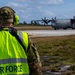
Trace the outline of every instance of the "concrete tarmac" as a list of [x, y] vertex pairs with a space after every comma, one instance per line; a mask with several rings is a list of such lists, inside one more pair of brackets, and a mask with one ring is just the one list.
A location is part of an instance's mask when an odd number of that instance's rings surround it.
[[28, 33], [30, 37], [40, 37], [53, 36], [62, 36], [71, 35], [75, 35], [75, 30], [23, 30]]

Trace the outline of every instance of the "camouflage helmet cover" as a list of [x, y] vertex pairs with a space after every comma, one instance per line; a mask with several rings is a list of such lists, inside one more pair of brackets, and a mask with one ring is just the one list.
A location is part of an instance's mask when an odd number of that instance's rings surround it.
[[9, 22], [13, 22], [14, 18], [14, 15], [15, 11], [11, 8], [6, 6], [1, 8], [0, 9], [0, 22], [5, 23]]

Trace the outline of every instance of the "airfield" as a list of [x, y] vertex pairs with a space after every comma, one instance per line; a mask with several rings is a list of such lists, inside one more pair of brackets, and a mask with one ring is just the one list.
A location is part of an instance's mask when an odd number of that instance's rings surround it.
[[42, 67], [43, 75], [75, 75], [75, 30], [69, 29], [65, 30], [61, 29], [59, 30], [55, 30], [50, 26], [29, 26], [25, 25], [27, 26], [21, 26], [21, 25], [17, 27], [14, 27], [20, 31], [23, 31], [28, 32], [29, 36], [31, 39], [35, 44], [40, 55], [41, 60], [42, 64]]
[[71, 35], [75, 35], [75, 29], [70, 29], [62, 30], [64, 29], [55, 30], [50, 26], [24, 26], [20, 27], [14, 27], [20, 31], [24, 31], [28, 33], [30, 37], [41, 37], [54, 36], [62, 36]]

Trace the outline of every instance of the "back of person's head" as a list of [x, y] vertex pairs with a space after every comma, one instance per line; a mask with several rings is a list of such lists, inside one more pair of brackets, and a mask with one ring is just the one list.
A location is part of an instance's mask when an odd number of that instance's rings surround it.
[[[0, 10], [0, 24], [6, 24], [11, 23], [15, 24], [18, 23], [19, 19], [20, 18], [16, 15], [15, 16], [15, 12], [11, 7], [5, 6], [3, 7], [1, 7]], [[15, 17], [17, 16], [17, 18]]]

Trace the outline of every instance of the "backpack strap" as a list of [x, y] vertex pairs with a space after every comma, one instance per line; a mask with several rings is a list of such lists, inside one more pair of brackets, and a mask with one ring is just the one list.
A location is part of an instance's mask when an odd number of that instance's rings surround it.
[[9, 30], [10, 34], [14, 36], [21, 45], [26, 53], [27, 53], [26, 48], [23, 43], [20, 37], [20, 36], [17, 35], [17, 30], [15, 28], [9, 27]]

